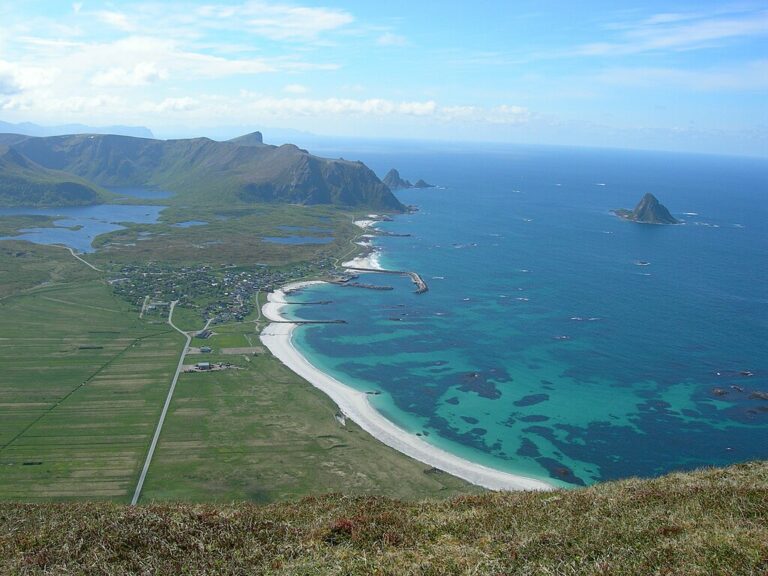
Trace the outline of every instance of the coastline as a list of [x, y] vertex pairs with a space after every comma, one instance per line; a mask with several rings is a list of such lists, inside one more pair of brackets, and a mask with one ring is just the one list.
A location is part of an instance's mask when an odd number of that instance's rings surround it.
[[[316, 368], [293, 345], [292, 336], [297, 324], [286, 321], [281, 312], [286, 305], [285, 296], [291, 292], [323, 281], [294, 282], [268, 294], [268, 301], [261, 310], [266, 318], [272, 321], [260, 334], [260, 339], [273, 355], [289, 368], [332, 399], [344, 415], [378, 440], [398, 451], [425, 464], [444, 471], [479, 486], [494, 490], [551, 490], [557, 487], [544, 481], [508, 473], [466, 460], [430, 444], [419, 437], [400, 428], [380, 414], [371, 404], [367, 394], [354, 389]], [[376, 251], [364, 256], [343, 264], [381, 269]]]

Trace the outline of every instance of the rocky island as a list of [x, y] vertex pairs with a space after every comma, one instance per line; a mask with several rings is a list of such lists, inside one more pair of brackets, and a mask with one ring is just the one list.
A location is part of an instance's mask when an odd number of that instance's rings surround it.
[[633, 210], [623, 209], [617, 209], [613, 211], [618, 217], [635, 222], [651, 224], [679, 224], [679, 221], [673, 217], [665, 206], [661, 204], [655, 196], [647, 192]]
[[400, 189], [419, 188], [419, 189], [436, 187], [428, 183], [422, 179], [420, 179], [414, 184], [406, 179], [402, 179], [398, 171], [399, 170], [392, 168], [385, 176], [382, 180], [383, 183], [388, 186], [391, 190]]

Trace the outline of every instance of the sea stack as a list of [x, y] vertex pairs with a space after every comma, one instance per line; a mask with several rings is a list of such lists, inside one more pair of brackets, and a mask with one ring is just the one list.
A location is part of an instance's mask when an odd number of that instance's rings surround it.
[[618, 209], [614, 211], [616, 215], [624, 219], [640, 223], [657, 224], [679, 224], [679, 221], [673, 217], [665, 206], [661, 204], [655, 196], [650, 193], [646, 193], [637, 205], [632, 211], [625, 209]]
[[401, 178], [399, 172], [393, 167], [385, 176], [381, 181], [392, 190], [399, 189], [408, 189], [413, 188], [422, 189], [436, 187], [433, 185], [428, 183], [422, 179], [419, 179], [414, 185], [408, 180]]
[[387, 186], [392, 190], [406, 188], [412, 188], [413, 184], [409, 181], [401, 178], [399, 172], [393, 168], [386, 174], [382, 181]]

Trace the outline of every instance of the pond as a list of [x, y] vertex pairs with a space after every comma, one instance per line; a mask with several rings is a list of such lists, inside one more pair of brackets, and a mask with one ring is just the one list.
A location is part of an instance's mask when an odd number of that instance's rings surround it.
[[25, 207], [0, 208], [0, 215], [43, 215], [55, 218], [53, 227], [30, 228], [22, 229], [18, 235], [0, 237], [0, 240], [9, 239], [19, 239], [41, 244], [63, 244], [79, 252], [94, 252], [92, 242], [98, 235], [125, 228], [119, 223], [131, 223], [152, 224], [158, 222], [159, 214], [166, 206], [124, 205], [101, 204], [88, 206], [43, 208]]
[[173, 224], [174, 227], [183, 228], [187, 228], [195, 226], [203, 226], [209, 223], [205, 221], [193, 220], [189, 220], [191, 221], [186, 221]]

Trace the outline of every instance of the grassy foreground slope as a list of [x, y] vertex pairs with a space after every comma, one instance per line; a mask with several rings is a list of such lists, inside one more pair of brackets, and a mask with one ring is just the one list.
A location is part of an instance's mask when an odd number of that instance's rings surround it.
[[768, 571], [768, 462], [757, 462], [720, 469], [709, 469], [648, 480], [630, 479], [567, 492], [543, 493], [490, 493], [435, 502], [409, 503], [382, 498], [333, 495], [262, 507], [254, 505], [161, 505], [130, 507], [99, 503], [43, 505], [0, 504], [0, 572], [7, 574], [361, 574], [477, 574], [638, 575], [661, 574], [690, 575], [762, 575]]

